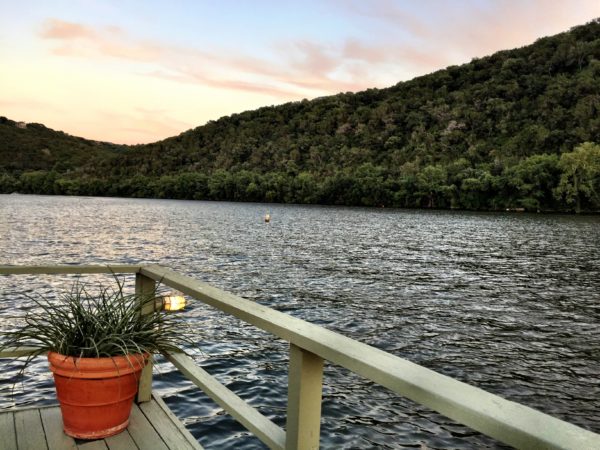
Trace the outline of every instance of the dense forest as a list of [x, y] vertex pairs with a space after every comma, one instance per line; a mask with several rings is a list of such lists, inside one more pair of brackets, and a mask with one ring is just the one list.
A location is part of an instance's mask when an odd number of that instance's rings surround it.
[[18, 124], [4, 117], [0, 118], [0, 192], [120, 196], [436, 208], [553, 210], [558, 211], [600, 211], [600, 18], [555, 36], [543, 38], [526, 47], [501, 52], [400, 83], [390, 88], [347, 93], [269, 107], [228, 116], [156, 143], [134, 146], [123, 146], [80, 139], [36, 124]]

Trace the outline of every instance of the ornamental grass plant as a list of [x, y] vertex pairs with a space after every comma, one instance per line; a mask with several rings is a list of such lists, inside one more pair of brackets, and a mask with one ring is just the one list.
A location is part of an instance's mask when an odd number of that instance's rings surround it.
[[180, 351], [179, 346], [192, 343], [186, 324], [179, 318], [154, 306], [159, 295], [156, 290], [146, 294], [127, 294], [124, 290], [124, 283], [115, 276], [116, 286], [110, 287], [99, 286], [94, 290], [77, 280], [68, 292], [64, 293], [54, 300], [44, 297], [26, 296], [35, 306], [26, 313], [20, 324], [0, 335], [0, 350], [15, 347], [28, 347], [32, 349], [27, 361], [34, 357], [49, 352], [54, 352], [67, 356], [78, 358], [95, 358], [120, 356], [130, 354], [152, 354]]
[[149, 358], [158, 353], [177, 352], [180, 345], [191, 341], [183, 321], [163, 310], [158, 292], [127, 294], [121, 281], [115, 275], [116, 287], [99, 286], [95, 292], [77, 280], [68, 292], [55, 299], [27, 295], [34, 307], [29, 310], [16, 327], [1, 334], [0, 351], [9, 348], [27, 348], [27, 356], [19, 371], [18, 377], [22, 377], [27, 367], [36, 356], [47, 353], [62, 414], [64, 433], [76, 439], [99, 439], [119, 433], [128, 426], [132, 406], [144, 368]]

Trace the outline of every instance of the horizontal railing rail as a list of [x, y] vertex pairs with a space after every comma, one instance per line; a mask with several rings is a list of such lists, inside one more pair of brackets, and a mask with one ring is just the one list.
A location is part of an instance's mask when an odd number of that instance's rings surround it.
[[0, 275], [23, 274], [41, 275], [44, 274], [100, 274], [104, 273], [125, 274], [131, 274], [139, 272], [142, 269], [140, 265], [56, 265], [32, 266], [0, 265]]
[[[224, 291], [159, 265], [113, 266], [108, 267], [86, 266], [78, 273], [117, 273], [120, 266], [124, 273], [136, 273], [136, 282], [140, 289], [149, 288], [157, 281], [290, 342], [290, 358], [286, 431], [277, 426], [193, 363], [191, 359], [183, 355], [167, 355], [168, 359], [192, 381], [271, 448], [317, 448], [319, 440], [323, 365], [324, 360], [340, 365], [395, 392], [500, 441], [518, 448], [581, 449], [600, 449], [600, 435], [576, 426], [523, 405], [510, 401], [355, 340]], [[47, 273], [75, 273], [76, 266], [13, 267], [0, 266], [0, 274]]]
[[0, 352], [0, 358], [16, 358], [28, 356], [36, 352], [36, 349], [32, 347], [13, 347], [11, 348], [6, 348]]

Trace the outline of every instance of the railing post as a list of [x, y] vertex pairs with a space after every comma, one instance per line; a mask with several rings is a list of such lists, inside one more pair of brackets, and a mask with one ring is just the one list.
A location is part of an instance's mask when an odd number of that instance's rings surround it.
[[[150, 401], [152, 396], [152, 375], [153, 365], [151, 361], [149, 361], [142, 371], [138, 387], [137, 401], [138, 403]], [[154, 280], [139, 273], [136, 273], [135, 292], [139, 295], [155, 293], [156, 285]]]
[[295, 345], [290, 343], [290, 356], [288, 382], [288, 398], [286, 432], [286, 450], [311, 450], [319, 448], [322, 391], [323, 363], [322, 358]]

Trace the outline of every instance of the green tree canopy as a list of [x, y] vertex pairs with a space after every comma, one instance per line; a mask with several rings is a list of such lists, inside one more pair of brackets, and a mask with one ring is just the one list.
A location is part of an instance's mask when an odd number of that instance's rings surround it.
[[564, 198], [567, 203], [575, 206], [576, 212], [580, 212], [582, 201], [588, 201], [591, 207], [596, 208], [600, 207], [600, 145], [590, 142], [586, 142], [574, 148], [576, 149], [572, 152], [562, 154], [558, 165], [562, 172], [559, 184], [555, 191], [555, 195], [559, 198]]

